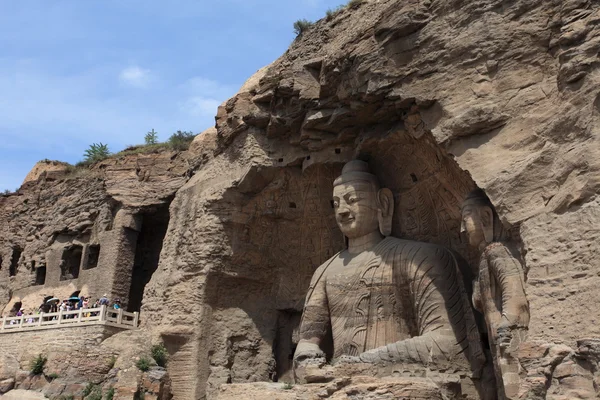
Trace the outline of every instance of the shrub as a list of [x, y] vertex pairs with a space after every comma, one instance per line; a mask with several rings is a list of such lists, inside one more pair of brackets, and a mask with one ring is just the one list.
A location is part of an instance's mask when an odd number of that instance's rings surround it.
[[60, 376], [56, 373], [51, 373], [46, 375], [48, 379], [49, 378], [51, 380], [57, 379]]
[[293, 384], [289, 383], [284, 383], [283, 388], [285, 390], [291, 390], [293, 388]]
[[347, 7], [350, 9], [355, 9], [359, 7], [367, 1], [365, 0], [351, 0], [347, 3]]
[[152, 346], [151, 351], [152, 356], [158, 366], [162, 367], [166, 367], [168, 354], [167, 351], [166, 347], [162, 343], [157, 345]]
[[344, 4], [333, 9], [328, 9], [326, 12], [326, 20], [329, 21], [340, 11], [345, 8]]
[[144, 139], [145, 139], [145, 144], [148, 145], [153, 145], [158, 143], [158, 133], [154, 131], [154, 129], [152, 129], [152, 131], [147, 132]]
[[192, 132], [180, 131], [178, 130], [176, 133], [172, 134], [168, 140], [168, 144], [171, 149], [177, 151], [183, 151], [188, 149], [190, 144], [193, 140], [195, 136]]
[[116, 390], [112, 387], [108, 389], [106, 393], [105, 400], [113, 400], [114, 395], [115, 391]]
[[74, 395], [62, 395], [54, 399], [58, 400], [75, 400]]
[[314, 23], [309, 21], [305, 19], [295, 21], [293, 26], [294, 28], [294, 32], [298, 38], [300, 36], [310, 29], [314, 24]]
[[2, 194], [6, 195], [10, 195], [12, 192], [11, 190], [7, 189], [3, 191]]
[[44, 368], [48, 358], [44, 357], [41, 353], [35, 358], [33, 359], [30, 365], [31, 373], [35, 375], [39, 375], [43, 373]]
[[102, 391], [100, 386], [96, 384], [90, 383], [89, 382], [83, 391], [83, 397], [87, 400], [102, 400]]
[[140, 371], [145, 372], [149, 370], [150, 368], [150, 360], [146, 357], [142, 357], [136, 362], [136, 366]]
[[156, 143], [156, 144], [129, 146], [124, 150], [119, 152], [114, 155], [116, 157], [121, 157], [130, 155], [158, 153], [163, 149], [166, 149], [170, 147], [168, 143]]
[[140, 390], [141, 391], [136, 392], [134, 396], [134, 400], [145, 400], [145, 392]]
[[114, 355], [108, 360], [107, 365], [110, 368], [108, 369], [113, 369], [115, 365], [117, 359]]
[[102, 143], [94, 143], [84, 152], [84, 163], [92, 163], [100, 161], [106, 159], [110, 154], [109, 150], [107, 145]]

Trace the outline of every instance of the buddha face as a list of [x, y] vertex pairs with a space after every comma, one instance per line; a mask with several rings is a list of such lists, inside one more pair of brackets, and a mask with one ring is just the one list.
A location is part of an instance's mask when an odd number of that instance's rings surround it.
[[351, 239], [360, 237], [378, 230], [379, 228], [377, 198], [377, 191], [373, 184], [367, 181], [358, 180], [340, 184], [334, 187], [333, 194], [333, 201], [336, 218], [338, 225], [345, 236]]
[[465, 232], [471, 246], [478, 247], [488, 242], [493, 232], [492, 223], [492, 212], [489, 207], [473, 204], [466, 204], [462, 210], [462, 227], [461, 231]]

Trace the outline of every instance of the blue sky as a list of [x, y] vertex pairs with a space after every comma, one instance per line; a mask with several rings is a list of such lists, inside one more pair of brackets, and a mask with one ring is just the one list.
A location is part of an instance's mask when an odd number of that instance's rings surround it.
[[0, 189], [16, 189], [36, 161], [46, 158], [74, 163], [81, 160], [84, 150], [93, 142], [107, 143], [111, 151], [116, 152], [132, 144], [142, 143], [144, 134], [151, 129], [157, 130], [161, 141], [177, 130], [200, 132], [213, 125], [217, 106], [235, 93], [248, 77], [280, 56], [293, 41], [293, 21], [302, 18], [315, 20], [324, 16], [326, 10], [345, 2], [341, 0], [161, 0], [40, 0], [22, 1], [0, 0]]

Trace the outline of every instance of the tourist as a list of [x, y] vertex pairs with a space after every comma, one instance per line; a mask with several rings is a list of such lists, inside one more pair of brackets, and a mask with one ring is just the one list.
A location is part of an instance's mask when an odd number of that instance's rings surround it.
[[109, 298], [108, 300], [107, 294], [105, 294], [100, 298], [99, 303], [100, 305], [104, 305], [108, 306], [110, 303]]
[[120, 299], [116, 299], [114, 304], [113, 307], [116, 311], [117, 310], [121, 309], [121, 306]]

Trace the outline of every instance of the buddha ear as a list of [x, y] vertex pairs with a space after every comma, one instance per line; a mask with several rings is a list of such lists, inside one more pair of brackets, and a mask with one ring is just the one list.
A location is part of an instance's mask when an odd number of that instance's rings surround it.
[[490, 207], [485, 206], [480, 208], [479, 213], [485, 240], [488, 243], [492, 243], [494, 240], [494, 229], [493, 222], [494, 224], [493, 212]]
[[390, 236], [392, 232], [392, 220], [394, 209], [394, 201], [393, 194], [391, 190], [387, 188], [383, 188], [378, 191], [377, 196], [378, 216], [380, 232], [385, 236]]

